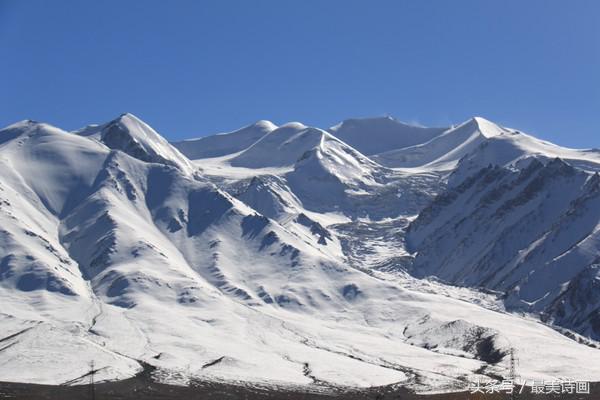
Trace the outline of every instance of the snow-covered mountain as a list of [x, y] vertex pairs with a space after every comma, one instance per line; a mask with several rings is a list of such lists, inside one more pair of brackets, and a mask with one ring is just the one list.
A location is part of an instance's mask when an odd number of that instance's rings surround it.
[[262, 120], [233, 132], [219, 134], [192, 139], [185, 140], [173, 143], [174, 146], [191, 159], [218, 157], [238, 152], [247, 148], [268, 133], [277, 128], [271, 121]]
[[373, 155], [385, 152], [394, 149], [399, 149], [418, 145], [426, 142], [443, 133], [447, 128], [430, 128], [406, 124], [391, 117], [381, 117], [369, 118], [349, 119], [342, 122], [329, 129], [332, 134], [354, 148], [367, 155]]
[[438, 169], [453, 169], [461, 158], [489, 139], [504, 134], [503, 129], [481, 118], [476, 117], [458, 126], [447, 130], [428, 141], [408, 147], [394, 149], [375, 155], [374, 159], [384, 165], [407, 168], [416, 167], [428, 167]]
[[[0, 131], [0, 380], [45, 383], [83, 383], [93, 359], [100, 379], [120, 379], [137, 373], [145, 363], [156, 367], [155, 379], [185, 384], [190, 378], [245, 381], [250, 383], [318, 386], [366, 386], [399, 383], [418, 390], [464, 389], [469, 378], [506, 376], [509, 367], [506, 355], [513, 347], [521, 360], [519, 375], [533, 380], [577, 375], [578, 379], [600, 380], [600, 350], [595, 348], [598, 337], [598, 174], [598, 151], [566, 150], [478, 118], [451, 129], [413, 128], [391, 119], [348, 120], [328, 131], [294, 122], [277, 127], [264, 120], [235, 132], [171, 144], [137, 117], [127, 113], [112, 121], [69, 132], [41, 123], [23, 120]], [[385, 146], [370, 149], [369, 131]], [[591, 367], [582, 373], [581, 362]]]
[[466, 175], [474, 173], [479, 169], [491, 164], [496, 165], [505, 165], [513, 163], [522, 157], [535, 156], [541, 159], [555, 158], [559, 157], [572, 164], [583, 168], [597, 170], [600, 159], [600, 150], [595, 149], [585, 150], [577, 150], [564, 148], [535, 138], [514, 129], [506, 128], [480, 117], [475, 117], [462, 124], [447, 130], [424, 143], [404, 148], [399, 148], [373, 155], [372, 159], [383, 165], [399, 168], [423, 168], [428, 169], [454, 171], [463, 157], [469, 161], [462, 162], [461, 168], [468, 168]]
[[[575, 287], [567, 288], [568, 284], [600, 261], [598, 252], [600, 219], [600, 175], [580, 170], [557, 158], [545, 164], [536, 158], [531, 158], [527, 166], [520, 169], [512, 169], [496, 166], [488, 166], [435, 199], [408, 228], [409, 250], [418, 252], [411, 270], [418, 276], [435, 276], [447, 282], [474, 287], [484, 287], [506, 293], [511, 306], [541, 312], [556, 306], [555, 302], [559, 296], [569, 296], [564, 291], [577, 291]], [[600, 303], [590, 305], [586, 303], [571, 304], [572, 312], [590, 322], [582, 332], [596, 339], [600, 338], [600, 329], [590, 320], [598, 318]], [[569, 323], [566, 327], [578, 329]]]
[[187, 173], [191, 173], [195, 168], [191, 165], [190, 161], [171, 145], [161, 136], [148, 125], [131, 114], [127, 113], [114, 120], [100, 126], [92, 125], [75, 132], [79, 135], [95, 139], [101, 142], [111, 149], [120, 150], [142, 161], [159, 163], [176, 166], [181, 170]]

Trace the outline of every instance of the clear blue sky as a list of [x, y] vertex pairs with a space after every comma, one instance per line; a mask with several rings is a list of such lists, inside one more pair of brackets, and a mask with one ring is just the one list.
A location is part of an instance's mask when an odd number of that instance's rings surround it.
[[109, 120], [124, 112], [133, 112], [171, 140], [231, 130], [262, 118], [281, 123], [294, 120], [325, 128], [348, 117], [391, 115], [405, 121], [437, 126], [460, 122], [476, 114], [570, 147], [600, 147], [600, 0], [411, 1], [287, 0], [191, 1], [64, 1], [0, 0], [0, 126], [28, 118], [47, 122], [68, 129]]

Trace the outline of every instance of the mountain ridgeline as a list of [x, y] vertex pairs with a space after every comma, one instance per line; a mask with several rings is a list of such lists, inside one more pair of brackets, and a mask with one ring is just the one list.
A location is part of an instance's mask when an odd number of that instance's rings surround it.
[[[464, 378], [505, 376], [511, 367], [506, 356], [514, 348], [523, 359], [521, 375], [535, 379], [575, 375], [581, 379], [600, 380], [600, 150], [566, 149], [477, 117], [450, 128], [427, 128], [408, 125], [389, 117], [347, 120], [327, 130], [294, 122], [279, 126], [264, 120], [232, 132], [171, 143], [138, 118], [125, 113], [113, 121], [68, 132], [41, 122], [21, 121], [0, 131], [0, 381], [83, 384], [91, 359], [98, 367], [98, 380], [124, 379], [151, 365], [156, 381], [183, 384], [192, 379], [241, 381], [260, 384], [347, 387], [399, 384], [418, 390], [460, 389]], [[592, 367], [582, 377], [578, 368], [583, 361]], [[537, 350], [541, 346], [554, 348], [552, 355]], [[51, 368], [59, 359], [64, 369]]]

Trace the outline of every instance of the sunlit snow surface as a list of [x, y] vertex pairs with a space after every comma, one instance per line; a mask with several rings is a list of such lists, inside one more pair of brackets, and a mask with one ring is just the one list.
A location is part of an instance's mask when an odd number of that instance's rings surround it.
[[[209, 140], [204, 153], [215, 157], [191, 161], [186, 158], [186, 146], [179, 143], [176, 150], [148, 126], [129, 114], [110, 123], [70, 133], [42, 124], [24, 121], [0, 132], [0, 381], [85, 384], [92, 360], [101, 380], [126, 378], [140, 372], [143, 362], [158, 367], [153, 376], [165, 382], [184, 384], [191, 378], [288, 385], [333, 386], [368, 386], [400, 383], [420, 391], [465, 388], [468, 380], [508, 374], [508, 350], [513, 347], [519, 360], [517, 371], [523, 379], [551, 379], [563, 377], [600, 381], [600, 350], [580, 344], [538, 321], [534, 316], [510, 314], [496, 295], [411, 277], [401, 268], [412, 259], [404, 244], [404, 230], [443, 187], [449, 166], [468, 154], [478, 164], [470, 142], [503, 136], [502, 128], [481, 127], [489, 122], [476, 119], [447, 132], [424, 131], [422, 144], [444, 155], [414, 165], [418, 152], [410, 151], [411, 168], [393, 169], [380, 165], [325, 131], [295, 123], [277, 127], [265, 122], [247, 128], [234, 139]], [[596, 164], [596, 153], [565, 150], [570, 158], [580, 160], [590, 172]], [[506, 154], [501, 163], [517, 162], [523, 154]], [[472, 128], [468, 134], [454, 135], [466, 126]], [[236, 142], [253, 143], [240, 149]]]

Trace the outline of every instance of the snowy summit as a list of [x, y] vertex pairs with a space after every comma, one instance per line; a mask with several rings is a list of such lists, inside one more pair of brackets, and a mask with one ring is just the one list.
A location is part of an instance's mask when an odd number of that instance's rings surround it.
[[111, 121], [70, 132], [40, 122], [22, 121], [0, 131], [0, 381], [64, 384], [85, 383], [90, 361], [96, 363], [98, 380], [118, 380], [136, 375], [144, 365], [155, 366], [154, 379], [184, 385], [190, 378], [307, 387], [363, 387], [397, 384], [422, 392], [465, 389], [465, 381], [508, 376], [511, 350], [520, 357], [519, 374], [523, 379], [554, 379], [567, 376], [600, 382], [600, 151], [564, 148], [478, 117], [448, 129], [411, 126], [389, 117], [346, 120], [328, 130], [292, 122], [279, 126], [264, 120], [232, 132], [171, 143], [136, 116], [126, 113]]

